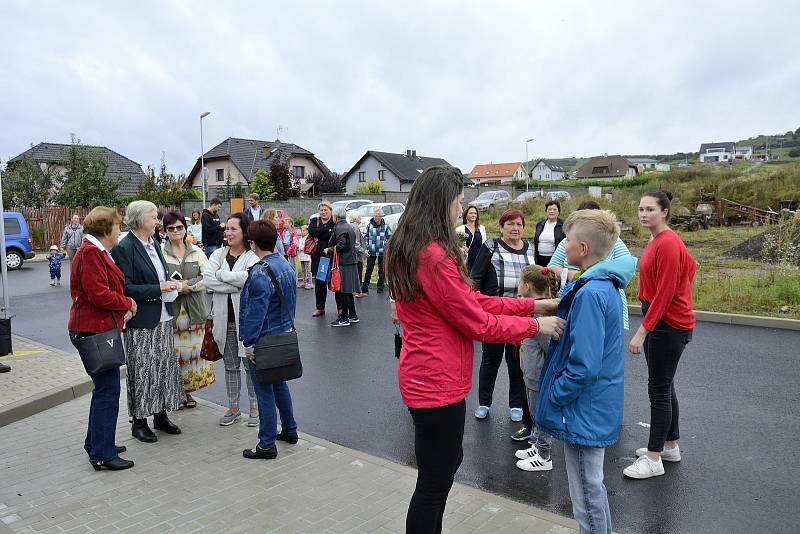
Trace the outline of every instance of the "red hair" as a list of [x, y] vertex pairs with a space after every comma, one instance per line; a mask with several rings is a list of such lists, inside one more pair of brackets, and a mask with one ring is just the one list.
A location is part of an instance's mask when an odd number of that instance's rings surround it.
[[522, 222], [523, 228], [525, 225], [525, 219], [523, 214], [519, 209], [511, 208], [504, 211], [501, 215], [499, 221], [499, 226], [501, 227], [508, 221], [514, 220], [520, 218]]

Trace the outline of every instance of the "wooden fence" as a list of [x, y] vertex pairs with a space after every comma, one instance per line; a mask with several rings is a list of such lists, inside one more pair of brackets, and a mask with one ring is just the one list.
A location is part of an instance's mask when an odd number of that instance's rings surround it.
[[[75, 213], [82, 221], [92, 208], [74, 208], [51, 206], [43, 209], [33, 208], [25, 208], [19, 209], [28, 224], [33, 242], [34, 250], [46, 250], [52, 245], [60, 246], [61, 235], [65, 227]], [[175, 209], [174, 207], [163, 207], [159, 209], [163, 212]], [[116, 208], [120, 215], [124, 216], [125, 208]]]

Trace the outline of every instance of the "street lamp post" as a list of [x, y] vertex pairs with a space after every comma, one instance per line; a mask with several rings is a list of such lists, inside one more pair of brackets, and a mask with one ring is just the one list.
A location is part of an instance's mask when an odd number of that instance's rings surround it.
[[211, 113], [207, 111], [200, 114], [200, 124], [201, 158], [201, 167], [200, 171], [202, 182], [202, 199], [203, 209], [206, 209], [208, 179], [206, 170], [204, 164], [204, 155], [203, 132], [203, 118], [209, 115]]
[[530, 176], [529, 163], [528, 146], [529, 142], [534, 141], [534, 137], [529, 139], [525, 140], [526, 156], [526, 161], [525, 165], [526, 171], [526, 193], [528, 192], [529, 188], [529, 182]]

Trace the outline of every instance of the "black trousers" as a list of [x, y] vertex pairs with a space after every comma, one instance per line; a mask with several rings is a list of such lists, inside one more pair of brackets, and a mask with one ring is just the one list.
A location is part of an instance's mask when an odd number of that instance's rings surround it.
[[454, 481], [455, 474], [463, 459], [462, 445], [465, 420], [465, 400], [453, 404], [435, 408], [409, 408], [414, 423], [415, 433], [415, 452], [418, 469], [418, 476], [415, 490], [410, 502], [407, 516], [406, 534], [437, 534], [442, 532], [442, 523], [448, 494]]
[[362, 292], [364, 293], [368, 292], [369, 286], [374, 268], [377, 262], [378, 268], [378, 274], [377, 289], [383, 291], [385, 282], [384, 261], [384, 255], [376, 256], [370, 255], [367, 259], [366, 271], [362, 283]]
[[678, 363], [685, 348], [692, 338], [692, 330], [679, 330], [671, 327], [662, 321], [645, 338], [644, 351], [648, 367], [648, 391], [651, 407], [650, 431], [648, 445], [648, 450], [654, 452], [662, 452], [665, 441], [679, 440], [679, 406], [674, 386], [674, 378]]
[[314, 287], [315, 293], [316, 309], [324, 311], [325, 309], [328, 289], [327, 282], [322, 282], [316, 278], [317, 273], [321, 256], [312, 256], [312, 261], [311, 266], [314, 279]]
[[509, 408], [523, 408], [527, 403], [524, 381], [517, 353], [517, 346], [509, 344], [482, 343], [482, 355], [479, 373], [479, 404], [485, 406], [491, 406], [494, 389], [498, 371], [504, 355], [509, 377]]
[[536, 264], [543, 267], [547, 267], [549, 263], [552, 258], [552, 255], [548, 256], [541, 255], [537, 253], [536, 252], [535, 257]]
[[363, 283], [363, 274], [364, 262], [362, 261], [358, 261], [357, 264], [358, 271], [359, 277], [359, 283]]
[[334, 292], [337, 308], [339, 310], [341, 318], [346, 319], [357, 316], [354, 297], [352, 293], [346, 293]]

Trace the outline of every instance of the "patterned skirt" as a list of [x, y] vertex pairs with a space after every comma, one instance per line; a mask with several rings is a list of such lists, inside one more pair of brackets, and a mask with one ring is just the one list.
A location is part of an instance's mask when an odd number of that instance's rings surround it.
[[205, 332], [205, 324], [192, 325], [185, 307], [181, 307], [181, 311], [174, 320], [175, 326], [174, 345], [180, 368], [183, 389], [185, 394], [191, 394], [215, 382], [215, 373], [214, 362], [210, 362], [200, 358], [200, 351]]
[[153, 329], [141, 328], [129, 328], [123, 333], [126, 350], [128, 409], [131, 416], [135, 418], [143, 418], [161, 411], [172, 411], [178, 408], [184, 396], [178, 360], [175, 353], [174, 343], [173, 320], [161, 322]]

